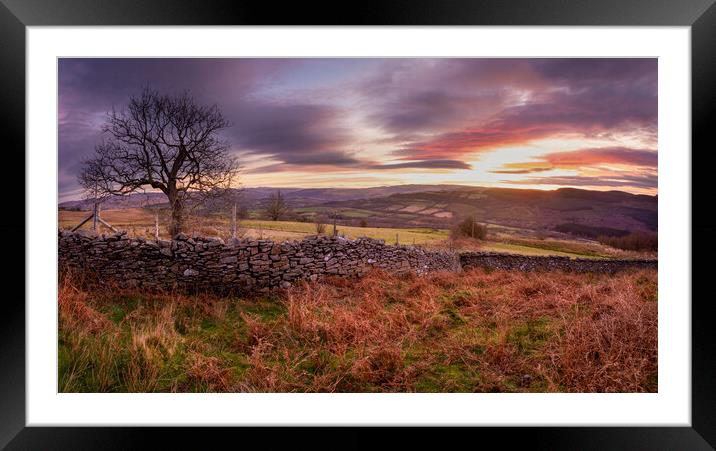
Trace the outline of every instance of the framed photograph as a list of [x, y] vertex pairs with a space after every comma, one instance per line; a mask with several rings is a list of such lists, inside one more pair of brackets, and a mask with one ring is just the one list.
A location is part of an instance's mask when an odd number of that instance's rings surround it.
[[[4, 316], [2, 445], [12, 449], [70, 449], [102, 446], [137, 447], [152, 433], [184, 442], [194, 432], [157, 426], [359, 426], [345, 437], [355, 447], [368, 443], [366, 426], [475, 426], [496, 439], [515, 426], [515, 441], [540, 432], [540, 445], [552, 449], [712, 449], [716, 441], [713, 336], [708, 298], [695, 289], [695, 276], [709, 268], [694, 261], [691, 249], [710, 254], [714, 225], [691, 206], [708, 204], [708, 176], [692, 175], [692, 169], [707, 169], [707, 129], [716, 99], [713, 86], [716, 9], [712, 1], [605, 4], [542, 2], [389, 3], [358, 11], [349, 19], [313, 6], [276, 11], [256, 3], [176, 2], [136, 6], [129, 2], [3, 2], [0, 14], [8, 150], [7, 173], [24, 179], [8, 183], [9, 210], [26, 212], [3, 228], [17, 256], [8, 267], [8, 282], [24, 280], [24, 305], [13, 301]], [[142, 433], [126, 434], [123, 428], [139, 426]], [[216, 438], [235, 433], [222, 428]]]

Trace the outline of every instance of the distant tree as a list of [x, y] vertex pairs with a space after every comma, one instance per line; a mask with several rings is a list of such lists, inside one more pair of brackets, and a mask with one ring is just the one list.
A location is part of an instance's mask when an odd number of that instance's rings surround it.
[[316, 234], [324, 234], [326, 230], [326, 219], [324, 216], [320, 215], [316, 215], [314, 222]]
[[535, 237], [540, 240], [544, 240], [547, 238], [548, 234], [547, 230], [545, 228], [541, 227], [535, 230]]
[[478, 223], [473, 216], [468, 216], [454, 227], [452, 231], [453, 238], [468, 237], [483, 240], [487, 237], [487, 227]]
[[175, 96], [162, 95], [146, 87], [138, 96], [131, 97], [125, 110], [110, 112], [102, 128], [104, 141], [96, 146], [94, 157], [84, 162], [79, 178], [80, 184], [89, 192], [95, 190], [99, 196], [110, 195], [126, 195], [148, 187], [159, 190], [167, 196], [171, 210], [170, 232], [172, 236], [182, 231], [185, 205], [193, 198], [211, 196], [229, 188], [237, 176], [238, 165], [235, 159], [229, 155], [229, 147], [218, 134], [229, 125], [216, 106], [203, 106], [198, 104], [186, 93]]
[[361, 219], [359, 222], [359, 226], [363, 228], [368, 227], [368, 223], [367, 223], [366, 219]]
[[658, 251], [658, 234], [651, 232], [635, 232], [628, 235], [619, 237], [611, 236], [598, 236], [597, 241], [603, 244], [619, 249], [637, 251]]
[[269, 218], [274, 221], [277, 221], [287, 214], [289, 212], [289, 208], [279, 190], [271, 195], [266, 209], [266, 212]]

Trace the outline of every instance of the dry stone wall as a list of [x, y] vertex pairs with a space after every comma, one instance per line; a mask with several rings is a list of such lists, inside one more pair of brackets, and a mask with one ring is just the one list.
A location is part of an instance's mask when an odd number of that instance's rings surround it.
[[59, 231], [59, 262], [62, 267], [74, 267], [105, 280], [123, 285], [161, 289], [208, 290], [222, 292], [265, 292], [275, 288], [285, 288], [299, 280], [316, 280], [328, 275], [359, 276], [375, 268], [401, 273], [411, 271], [420, 274], [436, 271], [460, 271], [464, 268], [479, 267], [528, 271], [535, 270], [555, 270], [611, 273], [629, 268], [657, 268], [657, 260], [609, 260], [571, 259], [567, 257], [533, 256], [479, 252], [454, 253], [428, 250], [415, 247], [386, 245], [383, 241], [365, 238], [353, 240], [337, 237], [311, 236], [299, 241], [277, 243], [269, 240], [232, 240], [226, 243], [219, 239], [195, 236], [191, 237], [181, 234], [171, 241], [130, 238], [124, 233], [97, 236], [84, 232]]
[[438, 270], [460, 271], [459, 257], [455, 253], [428, 251], [416, 247], [387, 245], [382, 241], [364, 238], [356, 240], [350, 240], [339, 237], [311, 236], [299, 241], [278, 243], [266, 240], [232, 240], [226, 244], [220, 239], [195, 236], [191, 237], [181, 234], [171, 241], [130, 238], [125, 234], [95, 236], [82, 232], [59, 231], [59, 262], [61, 266], [75, 267], [104, 279], [118, 282], [126, 286], [138, 286], [162, 289], [180, 288], [226, 292], [245, 291], [265, 292], [273, 288], [286, 287], [299, 280], [316, 280], [326, 275], [359, 276], [375, 267], [396, 272], [414, 271], [419, 274]]
[[609, 260], [587, 259], [572, 259], [568, 257], [548, 256], [530, 256], [482, 252], [466, 252], [459, 255], [462, 268], [470, 268], [479, 267], [495, 269], [504, 269], [528, 271], [539, 270], [558, 270], [580, 272], [594, 272], [611, 273], [630, 268], [657, 268], [657, 260]]

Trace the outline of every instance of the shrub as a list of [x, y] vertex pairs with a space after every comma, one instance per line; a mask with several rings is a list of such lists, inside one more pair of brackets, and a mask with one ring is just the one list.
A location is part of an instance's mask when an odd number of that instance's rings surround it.
[[320, 234], [324, 234], [326, 229], [326, 221], [324, 217], [320, 216], [316, 216], [314, 224], [316, 233], [320, 235]]
[[368, 227], [368, 224], [366, 220], [365, 219], [361, 219], [359, 222], [359, 226], [363, 228]]
[[636, 232], [628, 235], [619, 237], [609, 236], [600, 236], [596, 239], [601, 243], [616, 248], [625, 250], [642, 251], [658, 251], [658, 236], [656, 233], [642, 232]]
[[469, 216], [455, 226], [451, 231], [451, 237], [454, 239], [465, 237], [473, 238], [483, 240], [487, 237], [487, 226], [477, 223], [474, 217]]
[[544, 240], [547, 238], [548, 234], [547, 230], [543, 228], [538, 228], [535, 232], [535, 237], [540, 240]]

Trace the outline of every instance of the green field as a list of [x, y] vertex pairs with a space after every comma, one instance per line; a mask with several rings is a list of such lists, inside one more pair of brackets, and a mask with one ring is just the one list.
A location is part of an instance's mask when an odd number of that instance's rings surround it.
[[[449, 234], [447, 230], [424, 228], [390, 228], [346, 226], [338, 224], [337, 229], [338, 235], [353, 239], [360, 237], [367, 237], [384, 240], [389, 244], [395, 244], [397, 238], [399, 244], [426, 244], [446, 240]], [[280, 221], [253, 219], [240, 220], [238, 225], [239, 233], [246, 237], [280, 240], [289, 240], [300, 239], [304, 236], [316, 234], [316, 225], [310, 222]], [[120, 229], [127, 230], [134, 235], [152, 237], [154, 228], [154, 213], [148, 209], [133, 208], [122, 210], [108, 210], [101, 213], [103, 218]], [[229, 218], [217, 217], [210, 217], [187, 221], [186, 229], [188, 233], [197, 232], [206, 235], [228, 236], [230, 229]], [[59, 228], [70, 228], [82, 221], [89, 212], [59, 211]], [[168, 238], [165, 228], [160, 226], [160, 235], [164, 238]], [[332, 234], [332, 224], [326, 224], [325, 233]], [[91, 221], [82, 227], [86, 229], [91, 228]], [[165, 222], [164, 218], [160, 217], [160, 224]]]
[[[385, 240], [386, 243], [395, 244], [396, 240], [401, 244], [424, 244], [447, 239], [449, 234], [447, 230], [423, 228], [406, 229], [396, 228], [358, 227], [337, 225], [337, 231], [338, 235], [353, 239], [361, 237], [366, 237]], [[241, 220], [241, 227], [253, 230], [264, 230], [269, 236], [271, 232], [290, 232], [308, 235], [316, 234], [316, 226], [312, 223], [285, 221], [252, 220]], [[332, 234], [332, 224], [326, 224], [326, 234]]]
[[[384, 240], [388, 244], [416, 245], [455, 250], [472, 250], [530, 255], [550, 255], [577, 258], [608, 258], [639, 257], [635, 253], [615, 250], [599, 244], [573, 241], [548, 239], [544, 240], [519, 238], [504, 233], [504, 228], [493, 227], [487, 241], [461, 240], [454, 242], [449, 241], [449, 231], [445, 229], [420, 228], [357, 227], [337, 224], [337, 235], [352, 239], [366, 237]], [[316, 225], [311, 222], [285, 221], [275, 221], [259, 219], [244, 219], [238, 223], [238, 233], [242, 238], [269, 239], [277, 241], [299, 240], [308, 235], [316, 235]], [[153, 238], [154, 234], [155, 212], [149, 209], [137, 208], [119, 210], [107, 210], [102, 212], [102, 217], [120, 230], [126, 230], [130, 235]], [[225, 238], [230, 237], [230, 225], [228, 217], [213, 216], [188, 219], [186, 225], [186, 232]], [[89, 213], [85, 211], [68, 211], [60, 210], [58, 214], [59, 228], [69, 229], [81, 222]], [[165, 213], [160, 213], [160, 238], [169, 239], [167, 228], [168, 219]], [[332, 224], [326, 224], [324, 234], [333, 234]], [[82, 227], [86, 229], [91, 228], [91, 221]]]
[[[357, 219], [369, 218], [375, 215], [374, 211], [359, 209], [345, 208], [341, 210], [341, 216], [346, 218]], [[322, 213], [326, 213], [328, 209], [323, 209], [315, 207], [304, 207], [300, 208], [295, 208], [293, 212], [306, 215], [307, 217], [311, 217], [317, 214]]]
[[559, 251], [551, 249], [547, 249], [534, 246], [530, 246], [501, 242], [485, 242], [481, 249], [487, 252], [512, 253], [516, 254], [540, 256], [544, 256], [548, 255], [553, 256], [580, 257], [580, 258], [591, 257], [590, 255], [573, 252], [569, 252]]

